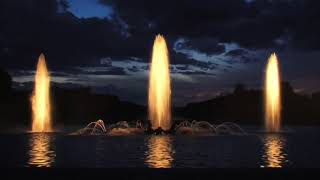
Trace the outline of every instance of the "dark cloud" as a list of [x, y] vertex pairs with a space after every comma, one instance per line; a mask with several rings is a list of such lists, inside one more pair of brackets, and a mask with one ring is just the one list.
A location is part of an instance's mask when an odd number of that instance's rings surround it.
[[234, 49], [236, 50], [232, 50], [228, 52], [225, 54], [226, 56], [237, 57], [246, 55], [249, 53], [245, 50], [241, 49]]
[[50, 0], [46, 1], [38, 0], [23, 0], [19, 1], [13, 0], [5, 0], [0, 2], [0, 51], [1, 65], [5, 66], [25, 68], [26, 67], [33, 67], [40, 53], [44, 52], [46, 56], [49, 66], [53, 68], [64, 65], [84, 65], [97, 63], [99, 59], [106, 56], [115, 58], [120, 57], [147, 57], [152, 41], [152, 37], [145, 34], [142, 38], [138, 35], [127, 38], [120, 31], [121, 26], [118, 21], [114, 20], [93, 18], [85, 19], [79, 19], [67, 11], [58, 13], [58, 9], [59, 5], [56, 0]]
[[202, 71], [185, 71], [183, 72], [179, 72], [180, 74], [193, 75], [204, 75], [215, 76], [215, 74], [210, 73]]
[[189, 49], [197, 51], [201, 53], [205, 53], [209, 55], [218, 54], [225, 52], [225, 46], [220, 44], [219, 43], [218, 41], [209, 37], [203, 37], [199, 38], [196, 38], [186, 39], [184, 43], [177, 44], [178, 48], [185, 49]]
[[84, 75], [127, 75], [127, 74], [124, 69], [125, 68], [119, 67], [109, 67], [109, 68], [101, 70], [99, 69], [94, 70], [96, 69], [94, 69], [89, 71], [87, 70], [80, 70], [82, 71], [78, 72]]
[[[109, 18], [102, 19], [96, 18], [80, 19], [67, 11], [68, 3], [64, 0], [19, 0], [1, 0], [0, 5], [0, 50], [1, 66], [6, 66], [24, 68], [34, 68], [34, 64], [41, 52], [45, 53], [50, 68], [73, 65], [88, 65], [99, 64], [99, 58], [109, 57], [114, 60], [134, 57], [138, 57], [149, 63], [154, 36], [158, 33], [163, 33], [167, 39], [169, 48], [172, 49], [174, 42], [179, 38], [183, 37], [188, 40], [185, 46], [196, 51], [214, 54], [224, 52], [224, 47], [217, 42], [235, 42], [244, 47], [253, 48], [262, 48], [277, 47], [285, 45], [306, 49], [318, 49], [320, 23], [319, 2], [310, 0], [302, 1], [294, 0], [270, 1], [266, 0], [247, 2], [238, 0], [227, 1], [207, 0], [199, 2], [188, 0], [183, 2], [165, 0], [155, 5], [153, 1], [143, 0], [130, 1], [118, 0], [100, 0], [101, 4], [105, 4], [113, 8], [114, 14]], [[172, 53], [171, 58], [173, 63], [192, 63], [189, 57], [180, 57]]]
[[[70, 89], [75, 89], [82, 88], [86, 87], [86, 86], [74, 83], [68, 82], [63, 83], [51, 82], [51, 87], [56, 87]], [[28, 82], [13, 82], [13, 86], [15, 89], [22, 90], [32, 90], [34, 87], [34, 82], [30, 81], [26, 81]]]
[[[180, 1], [165, 0], [157, 2], [146, 0], [100, 0], [101, 5], [107, 5], [112, 8], [112, 15], [107, 18], [78, 18], [68, 11], [68, 0], [0, 0], [0, 66], [9, 69], [15, 80], [32, 80], [37, 60], [41, 52], [45, 53], [49, 68], [53, 76], [60, 82], [70, 85], [74, 82], [93, 85], [97, 87], [109, 79], [105, 76], [99, 75], [119, 75], [121, 80], [110, 79], [113, 83], [117, 83], [117, 87], [126, 87], [126, 90], [112, 90], [129, 98], [145, 97], [147, 80], [145, 76], [142, 82], [138, 76], [129, 76], [138, 72], [148, 70], [153, 42], [156, 34], [160, 33], [165, 36], [170, 51], [170, 59], [175, 75], [182, 84], [177, 94], [187, 89], [186, 96], [195, 91], [188, 82], [198, 82], [199, 88], [196, 93], [204, 89], [208, 92], [214, 93], [208, 86], [213, 79], [211, 75], [216, 74], [217, 78], [213, 85], [221, 83], [220, 90], [225, 86], [222, 82], [230, 82], [234, 79], [248, 81], [248, 77], [255, 81], [260, 81], [259, 76], [263, 70], [263, 64], [267, 59], [270, 52], [275, 51], [280, 53], [280, 59], [288, 60], [284, 74], [293, 74], [289, 79], [305, 78], [311, 79], [310, 84], [317, 81], [319, 72], [312, 68], [317, 68], [319, 54], [313, 54], [309, 56], [304, 55], [298, 58], [290, 54], [295, 51], [306, 55], [311, 51], [319, 51], [320, 31], [320, 1], [310, 0], [272, 0], [247, 1], [235, 0], [226, 1], [218, 0], [208, 0], [196, 1], [192, 0]], [[232, 76], [239, 63], [244, 64], [248, 71], [258, 71], [254, 74], [244, 75], [244, 69], [239, 70], [239, 74]], [[175, 44], [180, 38], [186, 41], [181, 44], [180, 51], [174, 51]], [[299, 64], [302, 60], [305, 63], [310, 59], [315, 59], [307, 66]], [[258, 57], [250, 53], [262, 51], [262, 55]], [[121, 65], [112, 65], [116, 61], [124, 61]], [[250, 62], [259, 62], [260, 66], [256, 67]], [[235, 43], [237, 48], [230, 48], [230, 43]], [[102, 58], [108, 58], [111, 63], [102, 61]], [[91, 67], [104, 67], [101, 69], [87, 69]], [[294, 63], [288, 59], [299, 59]], [[307, 81], [297, 79], [302, 84]], [[312, 72], [306, 69], [311, 66]], [[221, 75], [220, 71], [228, 72]], [[94, 84], [95, 79], [100, 82]], [[63, 82], [65, 77], [68, 81]]]
[[[265, 0], [248, 2], [237, 0], [226, 1], [214, 0], [207, 0], [199, 2], [190, 0], [181, 2], [179, 1], [163, 0], [155, 5], [154, 2], [146, 0], [129, 1], [119, 0], [100, 0], [101, 3], [111, 5], [115, 10], [116, 15], [128, 24], [128, 31], [133, 33], [138, 32], [163, 32], [169, 35], [177, 36], [196, 37], [210, 37], [225, 42], [236, 42], [243, 46], [253, 48], [261, 48], [278, 47], [277, 39], [283, 36], [290, 36], [289, 40], [293, 42], [291, 44], [308, 48], [317, 47], [320, 37], [316, 35], [320, 28], [320, 24], [319, 20], [320, 14], [318, 10], [320, 6], [320, 2], [311, 0], [302, 1], [296, 0], [289, 0], [273, 1]], [[204, 50], [212, 50], [208, 46], [204, 46]], [[196, 48], [202, 49], [201, 45]], [[152, 28], [148, 25], [152, 23]]]
[[127, 69], [132, 72], [139, 72], [140, 70], [138, 67], [134, 66], [130, 67]]
[[231, 59], [227, 61], [226, 62], [230, 64], [239, 63], [244, 63], [244, 64], [258, 61], [258, 59], [257, 58], [252, 56], [249, 52], [243, 49], [234, 49], [236, 50], [232, 50], [226, 53], [225, 55], [231, 57]]
[[211, 70], [216, 68], [217, 66], [217, 64], [212, 62], [207, 62], [199, 61], [189, 57], [185, 54], [181, 53], [178, 53], [174, 51], [172, 51], [172, 53], [170, 55], [170, 59], [171, 59], [170, 63], [174, 65], [179, 64], [193, 65], [199, 67], [204, 70]]

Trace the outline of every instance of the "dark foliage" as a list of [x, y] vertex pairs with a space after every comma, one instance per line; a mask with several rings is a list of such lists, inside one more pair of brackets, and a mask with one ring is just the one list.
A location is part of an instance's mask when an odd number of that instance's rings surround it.
[[[121, 101], [116, 96], [104, 94], [97, 94], [91, 93], [90, 88], [66, 89], [52, 86], [51, 91], [53, 120], [55, 125], [85, 125], [90, 122], [101, 119], [108, 123], [120, 121], [131, 121], [142, 120], [147, 123], [147, 107], [128, 102]], [[263, 124], [263, 90], [256, 90], [248, 89], [243, 85], [237, 84], [233, 93], [222, 95], [206, 101], [188, 104], [184, 107], [177, 107], [173, 109], [175, 124], [182, 120], [203, 120], [215, 123], [220, 123], [229, 121], [241, 124], [254, 124], [256, 125]], [[312, 94], [311, 96], [296, 94], [293, 89], [288, 82], [282, 83], [282, 124], [301, 125], [319, 124], [320, 112], [317, 108], [320, 107], [320, 92]], [[5, 72], [1, 70], [0, 77], [0, 86], [1, 96], [0, 103], [1, 123], [2, 127], [17, 125], [30, 126], [31, 122], [31, 110], [30, 97], [32, 92], [24, 91], [18, 91], [11, 89], [11, 77]]]
[[[238, 84], [232, 94], [223, 95], [204, 102], [192, 103], [188, 104], [186, 107], [179, 109], [179, 114], [192, 119], [209, 121], [217, 123], [228, 121], [235, 122], [241, 124], [262, 124], [264, 120], [264, 95], [262, 90], [246, 90], [244, 85]], [[315, 93], [310, 96], [298, 94], [294, 92], [292, 86], [287, 82], [282, 82], [282, 107], [281, 111], [282, 117], [282, 124], [303, 125], [320, 124], [320, 114], [319, 110], [320, 104], [320, 93]]]

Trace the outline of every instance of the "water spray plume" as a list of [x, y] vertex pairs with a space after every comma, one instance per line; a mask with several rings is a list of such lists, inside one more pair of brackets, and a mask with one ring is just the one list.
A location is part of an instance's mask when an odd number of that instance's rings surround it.
[[149, 94], [148, 98], [149, 118], [151, 121], [152, 129], [162, 128], [164, 130], [170, 129], [171, 125], [171, 88], [169, 64], [169, 56], [167, 47], [166, 42], [163, 36], [157, 35], [154, 42], [152, 54], [152, 58], [149, 79]]
[[50, 93], [50, 78], [48, 70], [46, 64], [45, 59], [45, 55], [41, 54], [38, 61], [36, 74], [35, 77], [35, 81], [34, 90], [31, 98], [32, 108], [32, 132], [48, 132], [52, 131], [51, 124], [51, 114]]
[[281, 106], [281, 91], [280, 82], [281, 82], [280, 78], [279, 63], [277, 57], [275, 53], [273, 53], [269, 58], [266, 70], [265, 87], [265, 126], [267, 131], [272, 132], [277, 132], [280, 130]]

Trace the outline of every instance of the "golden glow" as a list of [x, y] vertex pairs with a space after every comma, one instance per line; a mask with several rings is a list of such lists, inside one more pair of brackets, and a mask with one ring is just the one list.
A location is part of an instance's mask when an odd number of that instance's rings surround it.
[[265, 140], [265, 152], [263, 156], [263, 159], [266, 165], [266, 167], [279, 168], [283, 166], [286, 161], [286, 153], [285, 155], [283, 151], [284, 145], [284, 139], [280, 138], [282, 137], [274, 136], [267, 136]]
[[160, 127], [164, 130], [170, 129], [171, 125], [171, 86], [170, 77], [169, 62], [168, 51], [167, 46], [165, 40], [162, 35], [157, 35], [154, 42], [152, 55], [152, 59], [149, 78], [149, 95], [148, 99], [149, 111], [149, 119], [151, 119], [152, 129], [156, 129]]
[[48, 70], [46, 65], [45, 58], [43, 54], [41, 54], [37, 65], [37, 69], [35, 77], [35, 82], [33, 94], [31, 98], [32, 108], [32, 132], [49, 132], [52, 130], [51, 125], [50, 92], [50, 78]]
[[40, 133], [41, 134], [35, 133], [37, 134], [32, 134], [32, 136], [30, 141], [30, 145], [29, 158], [30, 156], [28, 163], [29, 166], [44, 167], [51, 167], [53, 162], [55, 161], [55, 157], [56, 155], [54, 151], [50, 150], [50, 146], [51, 138], [48, 134], [44, 134]]
[[168, 136], [151, 136], [148, 141], [148, 145], [147, 143], [148, 149], [147, 156], [145, 161], [148, 165], [149, 167], [154, 168], [169, 168], [172, 166], [173, 156], [173, 150], [171, 142], [173, 140]]
[[266, 130], [272, 132], [278, 132], [280, 129], [280, 115], [281, 107], [281, 95], [280, 90], [281, 92], [280, 83], [280, 74], [278, 60], [275, 53], [273, 53], [269, 58], [266, 70], [265, 89], [265, 122]]

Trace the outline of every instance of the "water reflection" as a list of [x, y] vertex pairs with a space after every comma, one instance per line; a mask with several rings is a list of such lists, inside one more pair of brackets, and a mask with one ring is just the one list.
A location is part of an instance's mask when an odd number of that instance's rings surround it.
[[149, 167], [154, 168], [169, 168], [172, 166], [174, 150], [173, 149], [172, 142], [172, 138], [169, 136], [152, 136], [148, 138], [148, 140], [147, 145], [148, 149], [146, 153], [146, 157], [145, 162]]
[[273, 134], [274, 135], [269, 135], [264, 138], [264, 150], [262, 158], [263, 163], [265, 164], [260, 167], [265, 167], [280, 168], [284, 166], [288, 161], [288, 155], [284, 152], [285, 146], [285, 138], [279, 135]]
[[30, 138], [30, 144], [29, 142], [30, 147], [29, 154], [28, 152], [29, 157], [28, 166], [43, 167], [51, 167], [55, 160], [55, 155], [56, 157], [55, 151], [52, 150], [52, 146], [51, 148], [50, 145], [51, 141], [52, 143], [53, 137], [48, 134], [44, 133], [33, 133]]

